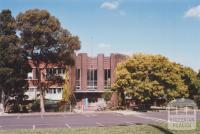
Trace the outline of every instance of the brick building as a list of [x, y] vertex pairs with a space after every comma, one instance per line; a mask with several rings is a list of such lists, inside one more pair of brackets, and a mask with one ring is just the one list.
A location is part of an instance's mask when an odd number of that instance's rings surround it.
[[[126, 57], [125, 55], [119, 54], [111, 54], [111, 55], [107, 57], [102, 54], [100, 54], [96, 57], [90, 57], [85, 53], [79, 53], [75, 58], [75, 66], [69, 69], [70, 81], [76, 100], [78, 105], [82, 105], [86, 102], [90, 103], [94, 103], [99, 101], [102, 100], [102, 93], [110, 89], [112, 83], [114, 82], [115, 78], [115, 74], [114, 72], [116, 67], [119, 62], [123, 61]], [[26, 93], [29, 97], [30, 100], [36, 100], [39, 93], [37, 90], [37, 84], [35, 84], [35, 80], [36, 82], [38, 77], [41, 77], [41, 80], [45, 82], [45, 80], [48, 75], [55, 74], [62, 76], [64, 79], [65, 69], [66, 68], [60, 68], [55, 65], [50, 65], [46, 68], [41, 64], [40, 68], [42, 73], [41, 72], [41, 76], [37, 76], [36, 69], [32, 63], [30, 61], [30, 63], [32, 67], [32, 72], [28, 73], [29, 90]], [[45, 99], [55, 100], [58, 101], [62, 99], [62, 85], [52, 85], [45, 93]]]

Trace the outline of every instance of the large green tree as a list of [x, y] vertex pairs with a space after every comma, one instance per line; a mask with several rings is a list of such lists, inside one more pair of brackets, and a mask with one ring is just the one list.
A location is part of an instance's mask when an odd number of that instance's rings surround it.
[[197, 76], [200, 80], [200, 69]]
[[[183, 69], [184, 67], [169, 60], [167, 58], [160, 55], [135, 54], [127, 59], [127, 60], [121, 63], [117, 66], [116, 73], [116, 80], [113, 86], [113, 90], [118, 92], [122, 99], [124, 100], [127, 95], [139, 103], [148, 104], [153, 104], [151, 103], [158, 99], [163, 99], [169, 101], [175, 98], [189, 97], [189, 89], [187, 83], [190, 83], [190, 81], [186, 81], [184, 77], [189, 77], [189, 75], [193, 75], [190, 69]], [[191, 88], [194, 85], [190, 84]], [[124, 101], [122, 101], [122, 105], [123, 103]]]
[[[53, 16], [47, 11], [45, 10], [34, 9], [32, 10], [28, 10], [23, 13], [20, 13], [17, 17], [17, 23], [18, 29], [20, 32], [22, 43], [22, 47], [25, 49], [29, 56], [33, 61], [33, 63], [36, 67], [38, 71], [37, 71], [39, 76], [43, 75], [45, 74], [41, 74], [41, 68], [38, 66], [42, 63], [47, 67], [49, 63], [54, 63], [58, 65], [56, 66], [61, 66], [65, 67], [67, 65], [73, 65], [74, 61], [74, 51], [80, 49], [80, 42], [78, 37], [77, 36], [73, 36], [69, 31], [62, 28], [60, 23], [58, 19]], [[41, 81], [41, 77], [38, 77], [38, 89], [40, 92], [40, 104], [41, 112], [45, 112], [44, 105], [44, 92], [48, 87]]]
[[188, 67], [182, 67], [180, 74], [181, 76], [182, 74], [182, 79], [183, 79], [185, 84], [188, 86], [189, 94], [189, 98], [191, 99], [195, 99], [195, 95], [196, 97], [200, 92], [200, 79], [198, 79], [198, 73], [196, 72], [192, 69]]
[[9, 100], [12, 99], [18, 100], [22, 99], [24, 93], [28, 86], [26, 81], [25, 80], [27, 76], [27, 73], [30, 69], [27, 63], [26, 57], [23, 53], [22, 49], [18, 46], [20, 41], [17, 35], [16, 34], [16, 23], [14, 17], [12, 17], [11, 12], [10, 10], [3, 10], [0, 14], [0, 91], [2, 96], [1, 100], [4, 106], [5, 109], [8, 104]]
[[200, 69], [197, 75], [198, 81], [195, 81], [195, 85], [199, 85], [195, 87], [199, 87], [198, 88], [197, 94], [196, 94], [193, 96], [191, 97], [194, 98], [194, 99], [200, 109]]

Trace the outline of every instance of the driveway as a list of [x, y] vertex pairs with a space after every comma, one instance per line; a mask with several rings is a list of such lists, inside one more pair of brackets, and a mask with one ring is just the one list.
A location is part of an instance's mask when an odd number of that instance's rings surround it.
[[[67, 114], [69, 113], [53, 114], [24, 114], [26, 115], [20, 114], [14, 115], [0, 116], [0, 130], [19, 129], [28, 129], [47, 128], [70, 128], [91, 127], [105, 127], [114, 126], [137, 125], [146, 124], [163, 123], [167, 123], [167, 112], [146, 112], [142, 113], [136, 112], [110, 112], [106, 113], [75, 113]], [[199, 116], [197, 116], [197, 119], [200, 120]]]

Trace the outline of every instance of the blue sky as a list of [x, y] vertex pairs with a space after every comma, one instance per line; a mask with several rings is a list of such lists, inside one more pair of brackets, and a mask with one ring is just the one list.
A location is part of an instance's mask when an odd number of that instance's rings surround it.
[[141, 52], [144, 53], [161, 54], [168, 57], [172, 60], [195, 69], [196, 70], [200, 69], [200, 0], [0, 0], [0, 10], [5, 9], [11, 9], [14, 16], [23, 11], [34, 8], [46, 9], [53, 15], [59, 19], [63, 27], [68, 29], [73, 34], [79, 36], [82, 43], [82, 47], [80, 52], [86, 52], [90, 55], [94, 56], [98, 53], [103, 53], [107, 55], [115, 52], [127, 54], [137, 53]]

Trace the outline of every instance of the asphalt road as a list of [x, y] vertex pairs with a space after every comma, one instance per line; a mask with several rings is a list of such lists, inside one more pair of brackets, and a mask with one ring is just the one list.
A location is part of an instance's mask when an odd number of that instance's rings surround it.
[[[136, 124], [137, 125], [144, 124], [163, 123], [167, 123], [167, 112], [147, 112], [145, 113], [137, 113], [129, 115], [124, 115], [117, 113], [90, 113], [76, 114], [78, 113], [70, 114], [64, 114], [39, 115], [41, 114], [33, 115], [20, 115], [4, 116], [0, 116], [0, 130], [21, 129], [28, 129], [49, 128], [70, 128], [91, 127], [100, 127], [119, 126], [132, 125]], [[196, 119], [200, 120], [199, 113]]]

